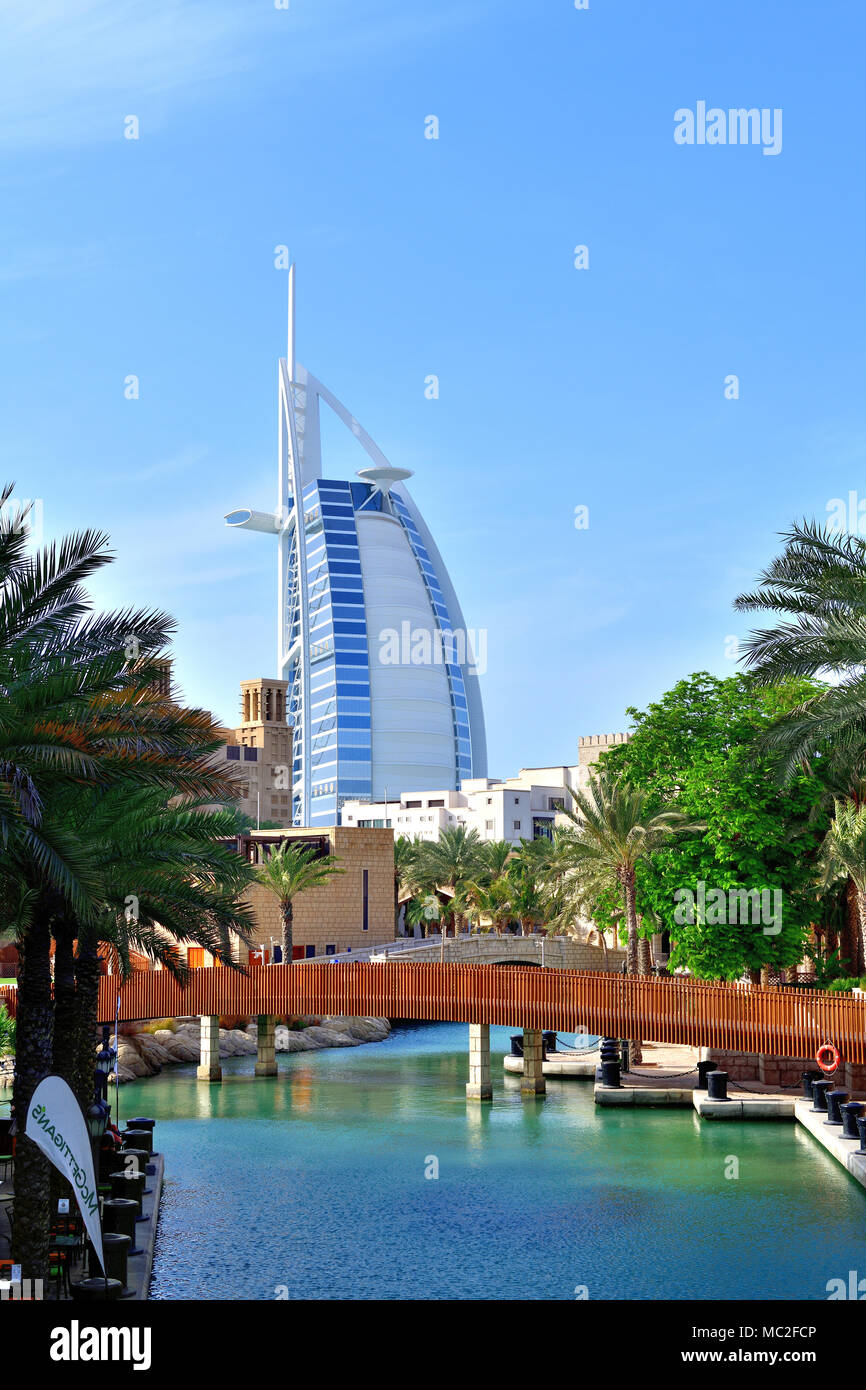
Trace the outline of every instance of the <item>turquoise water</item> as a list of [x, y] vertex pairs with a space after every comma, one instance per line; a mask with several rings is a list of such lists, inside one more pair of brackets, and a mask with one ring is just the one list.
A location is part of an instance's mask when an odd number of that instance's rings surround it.
[[[281, 1285], [292, 1299], [573, 1299], [582, 1285], [591, 1299], [826, 1299], [826, 1282], [856, 1269], [866, 1276], [866, 1193], [801, 1128], [793, 1124], [700, 1122], [691, 1111], [610, 1110], [595, 1107], [589, 1081], [548, 1081], [547, 1097], [525, 1100], [500, 1065], [511, 1030], [491, 1028], [495, 1102], [483, 1106], [465, 1101], [468, 1029], [464, 1025], [400, 1025], [384, 1044], [279, 1057], [279, 1077], [256, 1081], [251, 1058], [224, 1060], [222, 1085], [198, 1083], [190, 1066], [120, 1089], [121, 1116], [155, 1115], [158, 1147], [166, 1155], [166, 1177], [151, 1296], [160, 1299], [273, 1299]], [[725, 1178], [733, 1157], [739, 1161], [739, 1178]]]

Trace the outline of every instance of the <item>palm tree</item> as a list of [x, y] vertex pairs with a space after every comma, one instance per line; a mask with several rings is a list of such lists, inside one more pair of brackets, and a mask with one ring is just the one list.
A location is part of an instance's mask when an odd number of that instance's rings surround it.
[[[424, 842], [418, 845], [417, 868], [418, 876], [423, 885], [434, 889], [449, 890], [453, 899], [466, 884], [473, 882], [484, 867], [483, 844], [475, 828], [469, 831], [462, 825], [443, 829], [437, 841]], [[455, 913], [453, 906], [449, 914], [453, 921]]]
[[[691, 822], [672, 804], [658, 811], [654, 796], [624, 780], [609, 769], [589, 777], [586, 790], [570, 791], [576, 809], [565, 812], [572, 824], [571, 833], [561, 839], [558, 854], [559, 864], [574, 880], [574, 890], [578, 898], [593, 897], [612, 881], [616, 882], [621, 893], [627, 930], [627, 972], [633, 975], [639, 974], [638, 941], [638, 918], [636, 904], [636, 871], [638, 865], [669, 844], [675, 835], [700, 831], [702, 825]], [[641, 1043], [634, 1039], [632, 1045], [634, 1061], [641, 1061]]]
[[284, 840], [282, 844], [271, 848], [263, 863], [255, 867], [256, 880], [277, 899], [282, 919], [282, 958], [284, 963], [292, 963], [294, 899], [300, 894], [323, 884], [333, 875], [344, 873], [333, 856], [318, 857], [315, 849]]
[[822, 890], [848, 878], [854, 885], [859, 927], [856, 957], [853, 963], [855, 974], [859, 974], [866, 966], [866, 805], [856, 805], [852, 800], [836, 800], [835, 814], [822, 844], [819, 860]]
[[508, 862], [514, 853], [514, 848], [509, 841], [503, 840], [483, 842], [482, 853], [485, 875], [492, 881], [502, 877]]
[[782, 773], [790, 777], [800, 764], [824, 746], [851, 754], [866, 741], [866, 539], [856, 535], [835, 533], [828, 528], [804, 521], [783, 535], [785, 549], [759, 577], [759, 589], [736, 598], [734, 606], [740, 611], [762, 610], [780, 618], [775, 626], [753, 632], [745, 645], [745, 662], [760, 682], [772, 685], [791, 678], [835, 674], [839, 681], [803, 701], [768, 732], [767, 743], [779, 753]]
[[401, 892], [406, 891], [412, 892], [414, 881], [414, 872], [418, 854], [417, 841], [401, 834], [395, 839], [394, 850], [394, 928], [396, 937], [400, 911]]
[[[2, 512], [0, 523], [0, 825], [2, 897], [17, 904], [17, 944], [20, 953], [16, 1065], [13, 1098], [16, 1115], [26, 1116], [34, 1088], [51, 1069], [53, 1016], [50, 964], [51, 926], [69, 908], [85, 919], [97, 910], [98, 879], [77, 843], [52, 818], [47, 805], [54, 791], [111, 780], [104, 749], [108, 746], [132, 768], [144, 766], [151, 747], [128, 730], [109, 729], [94, 707], [107, 692], [120, 690], [131, 680], [127, 645], [134, 634], [137, 651], [159, 650], [173, 627], [167, 616], [137, 610], [93, 617], [82, 582], [110, 560], [104, 535], [80, 532], [31, 556], [27, 551], [27, 524]], [[15, 1249], [25, 1277], [43, 1278], [47, 1260], [49, 1165], [40, 1151], [22, 1133], [17, 1147]], [[95, 718], [105, 736], [101, 747], [92, 739]], [[0, 493], [0, 509], [13, 493], [11, 484]], [[154, 673], [152, 665], [140, 671], [141, 685]]]
[[84, 1108], [90, 1101], [98, 995], [100, 945], [110, 946], [123, 976], [130, 974], [132, 951], [159, 962], [182, 981], [187, 975], [176, 943], [195, 943], [233, 968], [232, 935], [247, 943], [252, 935], [252, 908], [241, 900], [253, 877], [252, 867], [226, 843], [234, 825], [231, 811], [212, 810], [210, 778], [200, 805], [187, 798], [169, 798], [163, 788], [122, 784], [78, 797], [66, 812], [97, 866], [104, 909], [94, 921], [82, 924], [71, 917], [55, 935], [55, 981], [54, 1070], [68, 1079]]

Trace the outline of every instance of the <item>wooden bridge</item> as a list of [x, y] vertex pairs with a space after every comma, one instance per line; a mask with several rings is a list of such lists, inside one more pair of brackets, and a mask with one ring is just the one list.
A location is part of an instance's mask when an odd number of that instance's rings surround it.
[[[396, 1019], [438, 1020], [598, 1034], [793, 1057], [812, 1057], [821, 1044], [830, 1040], [850, 1063], [866, 1064], [866, 1001], [841, 994], [703, 982], [687, 978], [628, 977], [621, 974], [445, 962], [311, 963], [304, 965], [273, 965], [242, 975], [226, 968], [195, 969], [183, 988], [165, 971], [135, 972], [125, 983], [117, 976], [101, 977], [98, 1018], [113, 1023], [118, 997], [121, 1022], [188, 1015], [237, 1016], [306, 1014], [372, 1016]], [[2, 990], [0, 998], [15, 1013], [15, 990]]]

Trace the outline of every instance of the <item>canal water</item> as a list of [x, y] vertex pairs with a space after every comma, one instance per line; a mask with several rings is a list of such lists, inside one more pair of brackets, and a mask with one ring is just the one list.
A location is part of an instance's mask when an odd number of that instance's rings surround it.
[[866, 1271], [866, 1192], [794, 1123], [700, 1123], [691, 1111], [598, 1109], [588, 1080], [549, 1080], [546, 1098], [521, 1099], [518, 1080], [501, 1069], [510, 1030], [491, 1029], [495, 1102], [483, 1106], [465, 1101], [468, 1029], [464, 1024], [399, 1025], [385, 1043], [278, 1057], [279, 1077], [256, 1081], [253, 1057], [225, 1060], [221, 1086], [196, 1082], [193, 1067], [175, 1068], [120, 1090], [121, 1118], [152, 1114], [167, 1170], [151, 1292], [156, 1299], [641, 1299], [826, 1300], [828, 1280]]

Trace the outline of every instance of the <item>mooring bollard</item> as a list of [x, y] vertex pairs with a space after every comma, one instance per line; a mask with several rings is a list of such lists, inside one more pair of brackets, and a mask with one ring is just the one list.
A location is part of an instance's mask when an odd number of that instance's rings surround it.
[[822, 1072], [815, 1070], [811, 1070], [802, 1072], [802, 1083], [803, 1097], [811, 1100], [813, 1097], [812, 1090], [812, 1086], [815, 1081], [822, 1079]]
[[[122, 1162], [115, 1170], [133, 1171], [140, 1174], [146, 1174], [155, 1172], [155, 1166], [148, 1162], [150, 1156], [143, 1150], [131, 1148], [125, 1148], [119, 1152]], [[145, 1187], [144, 1192], [149, 1193], [152, 1189]]]
[[111, 1193], [112, 1197], [129, 1199], [134, 1201], [138, 1208], [136, 1216], [137, 1221], [143, 1218], [143, 1197], [146, 1178], [144, 1173], [117, 1172], [111, 1175], [110, 1180]]
[[127, 1252], [129, 1256], [137, 1255], [142, 1253], [141, 1248], [135, 1246], [137, 1203], [129, 1199], [123, 1198], [110, 1198], [103, 1201], [103, 1230], [128, 1235], [132, 1243]]
[[[127, 1258], [131, 1240], [128, 1235], [108, 1231], [102, 1233], [103, 1252], [105, 1260], [105, 1273], [109, 1278], [118, 1280], [122, 1286], [122, 1297], [129, 1296], [127, 1288]], [[102, 1277], [98, 1260], [93, 1246], [88, 1241], [89, 1267], [91, 1277]]]
[[620, 1088], [620, 1065], [619, 1060], [604, 1061], [601, 1066], [602, 1078], [603, 1084], [611, 1087]]
[[137, 1117], [128, 1121], [127, 1125], [127, 1129], [134, 1132], [141, 1130], [149, 1132], [151, 1140], [149, 1153], [154, 1154], [157, 1152], [154, 1146], [154, 1129], [156, 1120], [148, 1117]]
[[813, 1081], [812, 1088], [813, 1112], [827, 1112], [827, 1092], [833, 1089], [834, 1083], [823, 1079]]
[[144, 1151], [150, 1156], [153, 1152], [153, 1136], [152, 1131], [127, 1128], [122, 1134], [125, 1147], [133, 1148]]
[[707, 1083], [708, 1099], [723, 1101], [729, 1100], [727, 1093], [728, 1072], [716, 1069], [707, 1074]]
[[863, 1102], [851, 1101], [841, 1105], [843, 1132], [843, 1137], [854, 1140], [859, 1138], [857, 1123], [858, 1118], [863, 1115], [865, 1107]]
[[523, 1055], [523, 1038], [521, 1033], [517, 1035], [512, 1035], [510, 1040], [511, 1044], [511, 1056], [522, 1057]]
[[828, 1118], [824, 1123], [828, 1125], [842, 1125], [842, 1117], [840, 1108], [843, 1102], [848, 1101], [848, 1092], [842, 1089], [835, 1088], [827, 1092], [827, 1102]]
[[70, 1293], [73, 1301], [112, 1301], [120, 1299], [123, 1291], [123, 1287], [118, 1279], [112, 1278], [92, 1277], [70, 1285]]
[[866, 1116], [857, 1117], [856, 1124], [860, 1140], [858, 1152], [866, 1154]]
[[697, 1063], [698, 1078], [695, 1089], [700, 1090], [707, 1090], [707, 1078], [709, 1073], [718, 1069], [718, 1064], [712, 1061], [702, 1060]]

